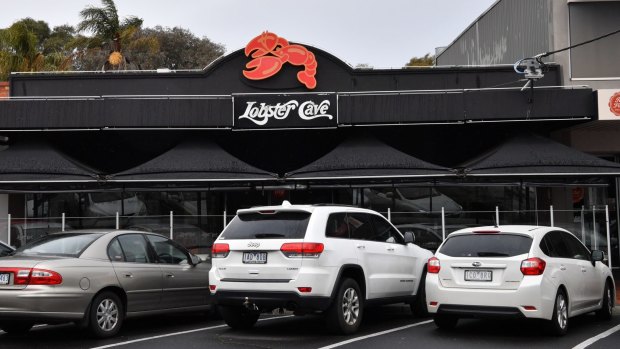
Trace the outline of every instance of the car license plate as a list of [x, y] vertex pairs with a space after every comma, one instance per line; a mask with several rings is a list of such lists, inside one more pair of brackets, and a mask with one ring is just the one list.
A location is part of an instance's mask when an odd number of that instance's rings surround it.
[[11, 274], [5, 273], [0, 273], [0, 285], [5, 285], [9, 284], [9, 275]]
[[267, 262], [267, 252], [244, 252], [243, 255], [243, 263], [248, 264], [266, 264]]
[[465, 281], [492, 281], [492, 271], [486, 270], [465, 270]]

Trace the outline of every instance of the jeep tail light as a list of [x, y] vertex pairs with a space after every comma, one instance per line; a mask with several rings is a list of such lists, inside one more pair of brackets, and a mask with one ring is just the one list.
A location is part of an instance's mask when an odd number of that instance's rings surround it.
[[32, 268], [34, 269], [18, 268], [1, 269], [0, 271], [7, 271], [13, 273], [14, 277], [13, 282], [14, 285], [58, 285], [62, 283], [62, 276], [58, 273], [54, 271], [42, 269], [40, 269]]
[[546, 262], [539, 258], [528, 258], [530, 259], [523, 260], [521, 264], [521, 271], [523, 275], [542, 275], [544, 271], [546, 266]]
[[440, 260], [436, 257], [432, 257], [428, 260], [427, 267], [427, 272], [432, 274], [436, 274], [439, 273], [440, 269], [441, 269]]
[[281, 251], [286, 257], [291, 258], [319, 258], [324, 249], [324, 245], [321, 243], [316, 243], [304, 242], [302, 243], [286, 243], [281, 246]]
[[223, 243], [214, 243], [212, 247], [212, 258], [226, 258], [230, 252], [229, 244]]

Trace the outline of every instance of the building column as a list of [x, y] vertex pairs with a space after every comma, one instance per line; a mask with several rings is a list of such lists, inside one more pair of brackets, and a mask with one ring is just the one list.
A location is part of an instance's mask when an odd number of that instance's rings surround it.
[[9, 211], [9, 194], [0, 194], [0, 240], [4, 242], [8, 242], [8, 224], [7, 219]]

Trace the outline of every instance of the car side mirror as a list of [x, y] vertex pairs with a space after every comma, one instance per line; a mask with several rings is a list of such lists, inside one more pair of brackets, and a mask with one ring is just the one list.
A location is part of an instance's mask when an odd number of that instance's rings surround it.
[[603, 251], [599, 250], [593, 250], [591, 256], [591, 261], [593, 265], [598, 261], [603, 261], [605, 257], [605, 255]]
[[406, 244], [413, 244], [415, 241], [415, 237], [414, 233], [410, 231], [406, 231], [404, 234], [404, 240]]
[[194, 265], [194, 266], [199, 264], [202, 263], [202, 259], [201, 258], [197, 256], [192, 254], [190, 260], [191, 264]]

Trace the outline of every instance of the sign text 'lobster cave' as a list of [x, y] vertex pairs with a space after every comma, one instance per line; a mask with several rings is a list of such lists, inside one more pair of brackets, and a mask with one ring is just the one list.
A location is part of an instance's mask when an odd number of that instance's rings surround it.
[[262, 129], [285, 128], [312, 128], [337, 127], [336, 113], [337, 109], [335, 94], [270, 94], [234, 95], [234, 129]]

